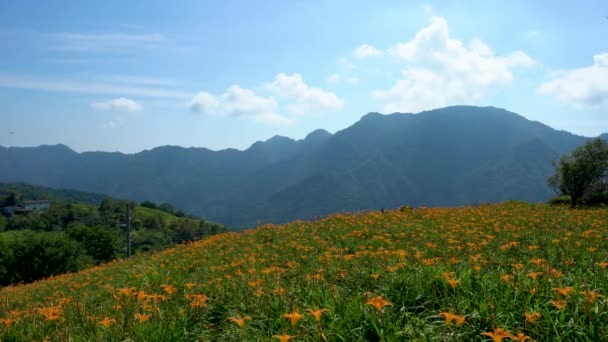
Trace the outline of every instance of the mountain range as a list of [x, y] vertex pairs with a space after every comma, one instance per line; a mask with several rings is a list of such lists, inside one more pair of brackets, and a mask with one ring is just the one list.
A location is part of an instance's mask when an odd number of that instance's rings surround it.
[[296, 219], [307, 219], [334, 212], [392, 208], [402, 205], [419, 206], [449, 206], [510, 200], [545, 201], [554, 194], [546, 183], [553, 170], [552, 161], [586, 142], [589, 138], [557, 130], [506, 110], [492, 107], [454, 106], [414, 114], [404, 113], [389, 114], [369, 113], [351, 126], [334, 134], [318, 129], [301, 140], [278, 136], [254, 144], [246, 150], [229, 149], [217, 151], [207, 149], [164, 146], [132, 154], [113, 152], [92, 152], [78, 153], [63, 145], [31, 147], [0, 147], [0, 182], [26, 182], [38, 185], [102, 193], [113, 197], [171, 203], [178, 208], [233, 228], [243, 228], [266, 222], [279, 223]]

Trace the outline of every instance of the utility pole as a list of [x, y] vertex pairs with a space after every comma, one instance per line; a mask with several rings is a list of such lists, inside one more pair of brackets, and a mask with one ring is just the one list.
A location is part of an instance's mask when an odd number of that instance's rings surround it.
[[130, 257], [132, 253], [131, 248], [131, 212], [130, 203], [127, 203], [127, 221], [126, 225], [127, 243], [127, 256]]

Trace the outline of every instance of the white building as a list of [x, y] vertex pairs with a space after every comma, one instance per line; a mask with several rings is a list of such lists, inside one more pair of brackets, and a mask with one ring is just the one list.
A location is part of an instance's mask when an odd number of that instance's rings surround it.
[[50, 208], [50, 202], [47, 200], [36, 200], [32, 201], [23, 201], [21, 206], [23, 211], [44, 211]]

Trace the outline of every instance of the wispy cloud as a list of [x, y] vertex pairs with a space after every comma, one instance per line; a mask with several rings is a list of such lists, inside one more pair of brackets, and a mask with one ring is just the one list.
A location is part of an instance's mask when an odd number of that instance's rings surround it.
[[94, 110], [110, 112], [125, 112], [129, 113], [143, 111], [143, 106], [135, 101], [131, 99], [121, 97], [114, 99], [110, 100], [91, 104], [91, 106]]
[[365, 58], [372, 57], [381, 56], [384, 54], [382, 51], [371, 45], [365, 44], [363, 44], [355, 49], [353, 53], [354, 56], [358, 58]]
[[81, 93], [132, 96], [136, 96], [183, 99], [192, 97], [192, 93], [177, 90], [141, 85], [133, 85], [108, 82], [90, 81], [82, 81], [19, 75], [7, 74], [0, 73], [0, 87], [55, 92]]
[[44, 34], [42, 36], [52, 41], [52, 49], [68, 51], [90, 52], [105, 51], [107, 50], [114, 51], [138, 49], [156, 49], [165, 47], [169, 42], [168, 38], [161, 34], [156, 33], [140, 34], [118, 33], [85, 33], [60, 32]]
[[183, 83], [179, 81], [170, 79], [156, 78], [146, 77], [127, 75], [104, 75], [99, 77], [101, 80], [113, 83], [131, 84], [138, 85], [164, 86], [173, 87], [182, 85]]

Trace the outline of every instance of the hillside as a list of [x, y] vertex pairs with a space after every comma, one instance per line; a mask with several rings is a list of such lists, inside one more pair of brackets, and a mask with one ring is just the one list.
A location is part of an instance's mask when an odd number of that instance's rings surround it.
[[78, 202], [98, 206], [105, 199], [109, 197], [107, 195], [64, 189], [58, 189], [32, 185], [25, 183], [0, 183], [0, 199], [8, 196], [11, 192], [20, 194], [23, 197], [32, 200], [41, 200], [45, 199], [49, 200], [69, 202]]
[[298, 221], [282, 226], [267, 225], [241, 233], [225, 233], [156, 254], [148, 254], [28, 285], [0, 289], [0, 339], [4, 340], [203, 341], [429, 341], [487, 341], [494, 335], [517, 336], [519, 340], [605, 341], [608, 325], [605, 295], [608, 288], [608, 225], [605, 208], [581, 210], [511, 202], [498, 205], [452, 208], [404, 209], [382, 213], [334, 215], [315, 222]]
[[278, 136], [263, 142], [257, 142], [245, 151], [231, 149], [218, 151], [201, 148], [161, 147], [133, 154], [97, 152], [77, 153], [62, 145], [31, 148], [0, 148], [0, 181], [22, 181], [52, 187], [69, 188], [102, 193], [115, 197], [171, 203], [180, 209], [235, 228], [253, 226], [258, 222], [284, 222], [326, 215], [333, 212], [387, 208], [393, 208], [404, 203], [414, 206], [447, 206], [510, 200], [545, 201], [553, 194], [545, 179], [552, 173], [552, 161], [585, 142], [587, 138], [556, 130], [506, 110], [490, 107], [455, 106], [414, 114], [395, 113], [388, 115], [369, 113], [351, 126], [334, 134], [319, 129], [300, 141]]
[[[224, 231], [224, 226], [186, 215], [166, 204], [159, 205], [149, 202], [144, 202], [138, 205], [132, 202], [122, 201], [95, 194], [81, 193], [69, 190], [57, 190], [38, 187], [25, 184], [1, 184], [0, 189], [0, 285], [34, 281], [46, 277], [74, 271], [93, 265], [128, 256], [127, 242], [130, 235], [131, 252], [135, 254], [148, 251], [159, 251], [173, 246], [178, 243], [196, 240]], [[3, 210], [6, 200], [12, 202], [16, 200], [18, 206], [21, 201], [36, 199], [45, 199], [50, 201], [50, 208], [40, 212], [35, 211], [11, 213]], [[127, 204], [131, 207], [131, 229], [129, 235], [126, 228]], [[83, 199], [95, 202], [102, 198], [97, 204], [79, 202], [74, 199]]]

